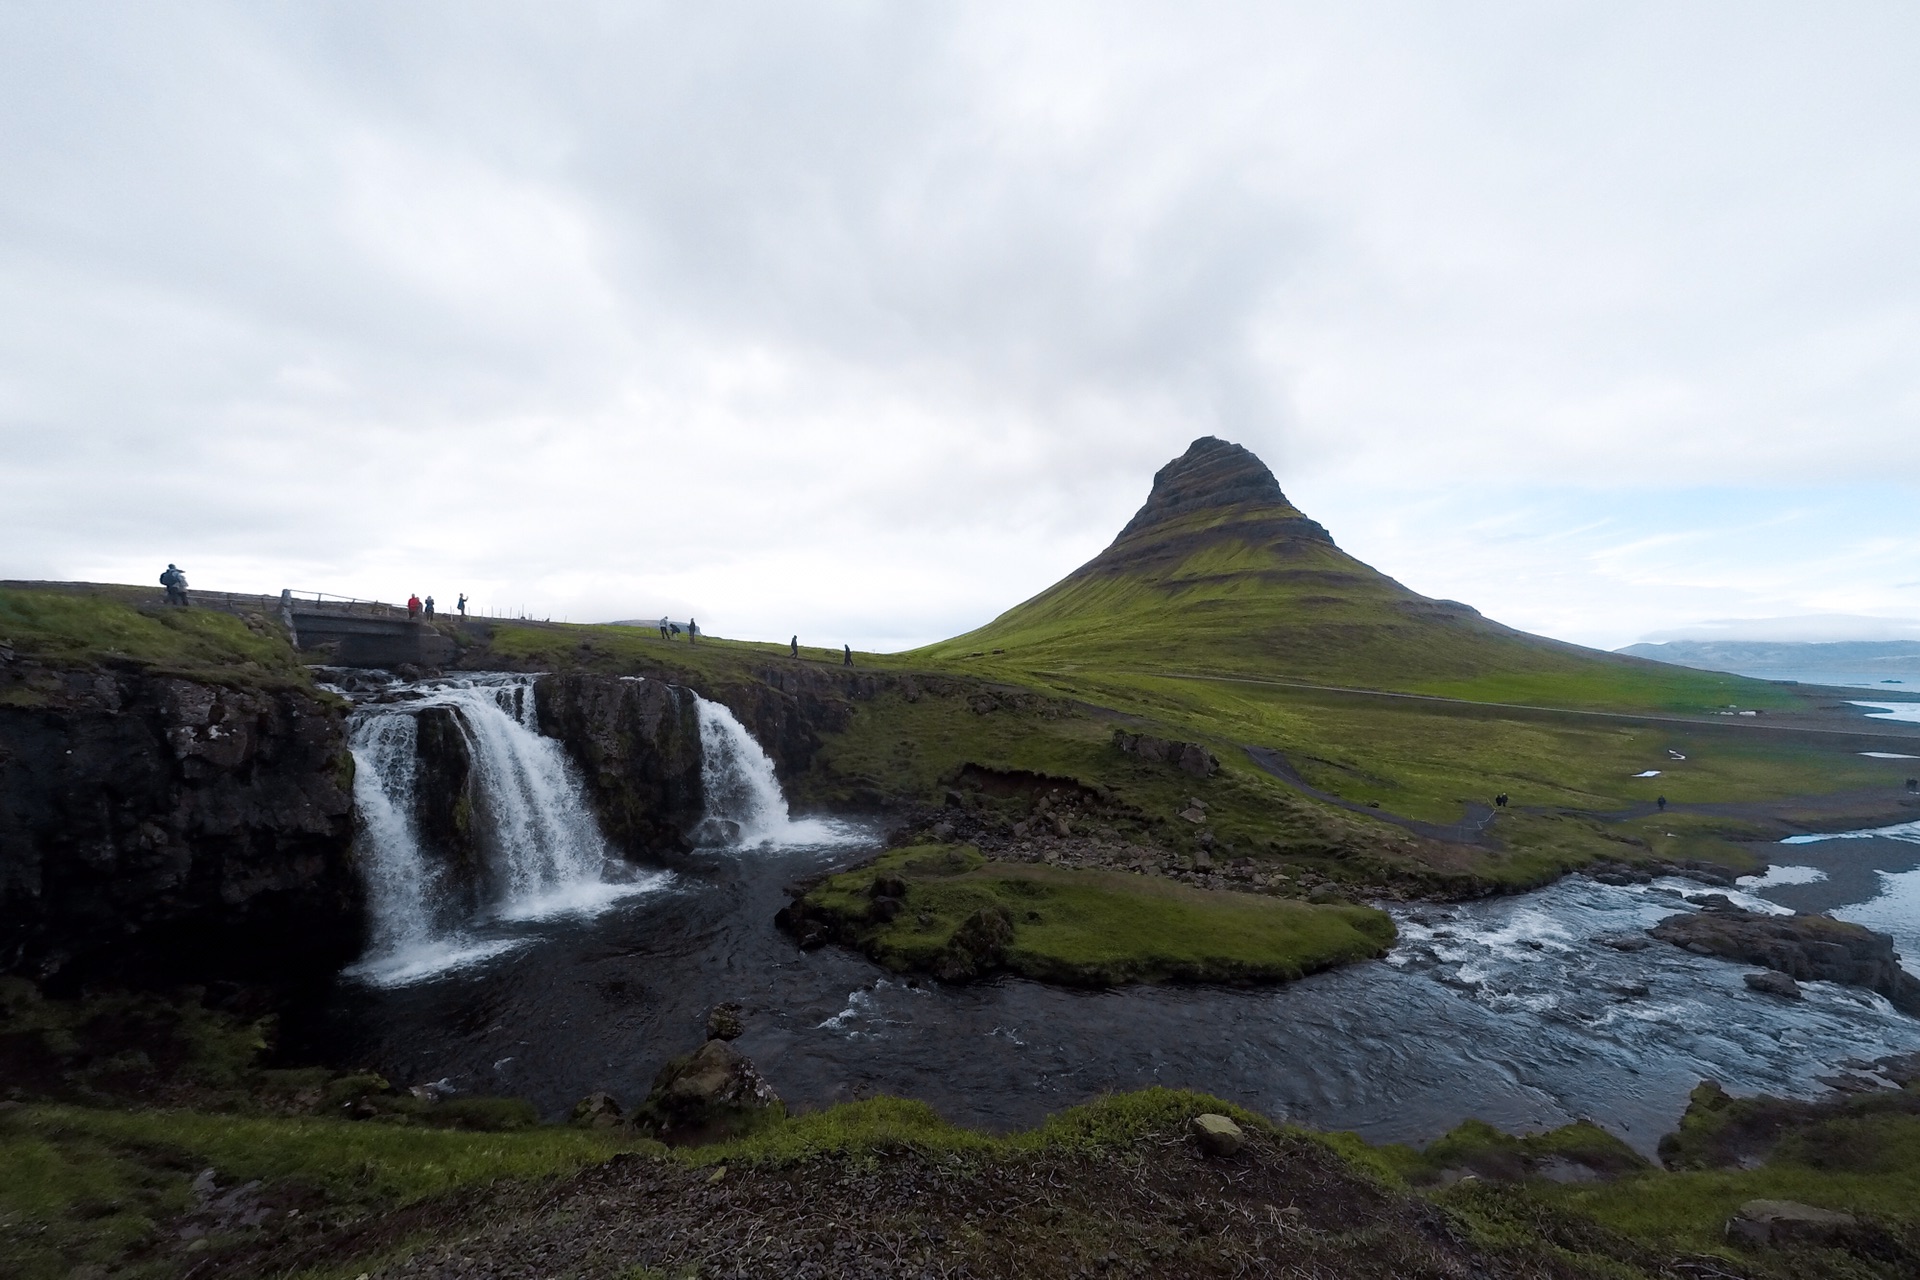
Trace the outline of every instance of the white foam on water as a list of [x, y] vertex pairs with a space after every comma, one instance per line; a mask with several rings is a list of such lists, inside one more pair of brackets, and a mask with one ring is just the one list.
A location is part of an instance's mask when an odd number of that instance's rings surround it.
[[1788, 845], [1798, 845], [1816, 843], [1832, 840], [1883, 838], [1914, 842], [1920, 842], [1920, 820], [1879, 828], [1830, 833], [1814, 833], [1784, 838], [1780, 843]]
[[1737, 883], [1743, 891], [1752, 891], [1766, 888], [1824, 882], [1829, 878], [1826, 872], [1817, 868], [1806, 866], [1781, 865], [1770, 867], [1764, 874], [1739, 877]]
[[706, 797], [706, 813], [696, 832], [702, 842], [737, 848], [777, 848], [826, 846], [854, 843], [871, 837], [853, 824], [822, 818], [792, 818], [770, 758], [744, 725], [723, 705], [694, 695], [702, 745], [702, 782]]
[[426, 940], [385, 952], [374, 953], [342, 971], [347, 975], [373, 986], [388, 988], [407, 986], [479, 964], [496, 956], [518, 949], [526, 943], [525, 939], [478, 940], [458, 933]]

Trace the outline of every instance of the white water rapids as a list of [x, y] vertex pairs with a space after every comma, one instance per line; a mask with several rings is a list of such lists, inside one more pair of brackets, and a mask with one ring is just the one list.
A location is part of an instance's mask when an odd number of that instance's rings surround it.
[[[475, 675], [389, 686], [390, 699], [360, 706], [353, 714], [349, 740], [356, 764], [354, 791], [361, 829], [360, 860], [371, 916], [369, 951], [348, 973], [375, 986], [402, 986], [512, 950], [533, 939], [522, 926], [557, 917], [592, 917], [622, 899], [666, 889], [670, 874], [633, 868], [608, 847], [576, 769], [559, 742], [539, 734], [531, 675]], [[701, 739], [705, 815], [692, 834], [701, 846], [743, 849], [833, 844], [853, 837], [850, 829], [826, 819], [792, 819], [768, 755], [725, 706], [694, 696]], [[419, 711], [438, 707], [451, 708], [471, 761], [472, 828], [484, 865], [477, 869], [483, 906], [469, 914], [450, 868], [423, 844], [419, 826]]]

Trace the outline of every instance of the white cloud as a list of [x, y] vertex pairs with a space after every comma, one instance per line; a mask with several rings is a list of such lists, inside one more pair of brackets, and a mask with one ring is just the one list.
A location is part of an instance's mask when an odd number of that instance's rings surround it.
[[1204, 432], [1242, 440], [1274, 465], [1289, 493], [1357, 552], [1412, 585], [1566, 637], [1610, 644], [1699, 617], [1808, 612], [1895, 614], [1910, 606], [1920, 522], [1898, 462], [1919, 435], [1917, 178], [1919, 17], [1900, 6], [1219, 6], [609, 6], [586, 4], [288, 8], [13, 5], [0, 23], [0, 450], [0, 574], [148, 579], [171, 558], [208, 586], [471, 595], [575, 619], [696, 610], [714, 631], [896, 645], [972, 626], [1094, 554], [1140, 502], [1153, 469]]

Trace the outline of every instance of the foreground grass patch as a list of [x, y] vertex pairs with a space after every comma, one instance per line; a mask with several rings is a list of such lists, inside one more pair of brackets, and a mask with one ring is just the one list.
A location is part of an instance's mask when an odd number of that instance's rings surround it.
[[836, 934], [896, 970], [928, 972], [946, 979], [964, 979], [1004, 969], [1044, 981], [1093, 987], [1140, 981], [1254, 982], [1290, 980], [1333, 965], [1381, 955], [1394, 941], [1395, 928], [1386, 913], [1354, 905], [1314, 905], [1292, 900], [1196, 889], [1155, 877], [985, 860], [974, 847], [935, 844], [892, 851], [866, 867], [830, 878], [803, 899], [803, 915], [829, 920]]

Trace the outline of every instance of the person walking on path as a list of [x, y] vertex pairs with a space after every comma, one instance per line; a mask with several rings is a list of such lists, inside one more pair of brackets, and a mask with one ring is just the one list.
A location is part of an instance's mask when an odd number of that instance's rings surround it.
[[418, 623], [423, 603], [417, 595], [410, 593], [406, 606], [410, 622]]
[[165, 587], [167, 602], [171, 605], [188, 608], [187, 581], [183, 572], [174, 564], [170, 563], [167, 568], [160, 577], [160, 583]]
[[458, 613], [462, 621], [464, 621], [467, 613], [467, 598], [463, 592], [459, 594], [456, 605]]
[[791, 650], [791, 656], [795, 658], [799, 657], [799, 650], [797, 642], [797, 632], [792, 638], [790, 642]]
[[1657, 797], [1656, 804], [1659, 811], [1664, 812], [1668, 804], [1667, 798], [1663, 794]]
[[843, 665], [850, 668], [854, 666], [853, 658], [851, 652], [850, 645], [846, 645], [844, 655]]
[[428, 621], [432, 621], [435, 615], [435, 605], [434, 598], [429, 594], [424, 601], [424, 616]]

